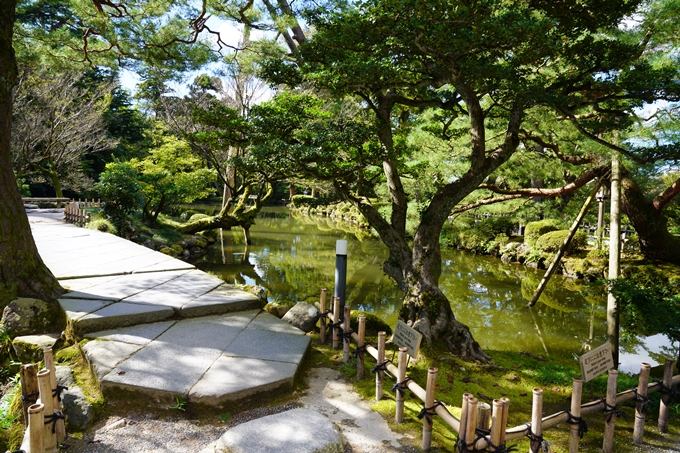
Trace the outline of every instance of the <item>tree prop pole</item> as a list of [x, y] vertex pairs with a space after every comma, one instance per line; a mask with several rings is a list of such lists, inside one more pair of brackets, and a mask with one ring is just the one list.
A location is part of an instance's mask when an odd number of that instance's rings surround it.
[[588, 208], [592, 202], [600, 188], [600, 181], [598, 180], [593, 190], [589, 195], [572, 225], [567, 236], [547, 270], [528, 305], [531, 307], [535, 305], [557, 267], [564, 253], [569, 245], [586, 213]]

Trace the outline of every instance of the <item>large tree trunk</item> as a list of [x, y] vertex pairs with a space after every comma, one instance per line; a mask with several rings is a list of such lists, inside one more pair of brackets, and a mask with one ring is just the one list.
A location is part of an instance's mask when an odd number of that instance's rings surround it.
[[621, 182], [622, 194], [621, 207], [628, 217], [639, 238], [641, 250], [646, 258], [653, 259], [676, 264], [680, 264], [680, 238], [669, 233], [667, 226], [667, 219], [661, 209], [656, 209], [653, 202], [647, 199], [630, 175], [624, 172]]
[[12, 46], [12, 39], [16, 0], [0, 1], [0, 306], [5, 304], [17, 296], [41, 298], [46, 301], [53, 301], [64, 292], [54, 276], [45, 265], [39, 255], [35, 245], [10, 161], [10, 136], [12, 116], [12, 90], [16, 81], [17, 71], [15, 56]]

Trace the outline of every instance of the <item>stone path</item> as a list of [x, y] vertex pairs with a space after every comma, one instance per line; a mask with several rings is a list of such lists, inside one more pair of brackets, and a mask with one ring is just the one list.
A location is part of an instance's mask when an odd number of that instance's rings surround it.
[[109, 234], [64, 224], [60, 210], [48, 211], [27, 211], [38, 250], [45, 263], [68, 291], [59, 301], [67, 315], [69, 327], [76, 335], [90, 340], [83, 348], [104, 392], [109, 394], [121, 390], [145, 396], [165, 405], [177, 397], [199, 404], [225, 406], [256, 394], [292, 387], [297, 370], [309, 346], [310, 339], [299, 330], [260, 309], [261, 303], [256, 297], [197, 269], [192, 265]]

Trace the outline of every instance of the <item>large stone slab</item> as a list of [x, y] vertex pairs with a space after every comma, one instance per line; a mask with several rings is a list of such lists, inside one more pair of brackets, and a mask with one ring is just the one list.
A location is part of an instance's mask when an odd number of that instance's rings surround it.
[[162, 284], [172, 280], [188, 272], [188, 270], [181, 271], [173, 271], [123, 275], [83, 289], [66, 293], [62, 298], [94, 299], [105, 299], [121, 300], [154, 288]]
[[265, 331], [299, 335], [304, 335], [305, 333], [299, 329], [280, 319], [275, 316], [263, 311], [248, 325], [248, 329], [253, 330]]
[[75, 320], [89, 314], [99, 310], [115, 302], [114, 300], [104, 300], [82, 299], [75, 299], [63, 298], [57, 300], [64, 311], [68, 319]]
[[73, 321], [73, 329], [78, 335], [90, 332], [113, 329], [123, 327], [154, 322], [163, 321], [173, 316], [174, 310], [169, 307], [118, 302], [109, 305], [97, 311], [81, 317]]
[[255, 295], [239, 289], [232, 285], [222, 284], [213, 290], [200, 296], [181, 307], [180, 314], [183, 317], [197, 317], [223, 314], [231, 312], [250, 310], [260, 308], [261, 303]]
[[216, 453], [342, 453], [344, 449], [342, 436], [337, 427], [325, 417], [317, 412], [309, 409], [300, 408], [264, 417], [241, 424], [229, 430], [217, 441]]
[[259, 393], [292, 388], [298, 365], [293, 363], [279, 362], [255, 359], [220, 356], [205, 374], [191, 390], [189, 396], [190, 402], [214, 406], [221, 406], [234, 401], [242, 400]]
[[236, 338], [225, 351], [225, 355], [233, 357], [242, 357], [293, 363], [299, 364], [304, 356], [310, 343], [311, 338], [307, 336], [294, 335], [268, 331], [249, 330], [245, 328]]
[[211, 291], [224, 283], [222, 280], [198, 270], [194, 270], [155, 287], [125, 299], [126, 302], [150, 304], [167, 306], [175, 308], [178, 312], [180, 308], [194, 299]]
[[112, 330], [93, 332], [83, 335], [89, 339], [97, 339], [130, 343], [141, 345], [145, 345], [158, 337], [176, 323], [176, 321], [166, 321], [148, 324], [144, 324], [128, 327]]
[[127, 359], [142, 348], [141, 345], [112, 341], [108, 341], [95, 340], [86, 343], [83, 347], [83, 351], [87, 358], [91, 368], [97, 377], [99, 381], [105, 376], [117, 365]]

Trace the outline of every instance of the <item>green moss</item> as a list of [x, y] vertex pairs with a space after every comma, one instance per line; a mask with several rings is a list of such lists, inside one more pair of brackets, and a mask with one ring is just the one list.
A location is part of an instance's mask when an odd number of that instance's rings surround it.
[[530, 246], [534, 246], [538, 238], [543, 235], [549, 232], [557, 230], [561, 228], [561, 224], [558, 220], [552, 219], [544, 219], [544, 220], [533, 222], [529, 222], [526, 226], [524, 234], [524, 242]]
[[[557, 252], [563, 244], [569, 234], [569, 230], [555, 230], [542, 235], [536, 240], [535, 245], [536, 248], [544, 252], [553, 253]], [[568, 246], [565, 253], [574, 253], [583, 250], [587, 247], [587, 236], [585, 232], [581, 231], [577, 231]]]
[[372, 313], [353, 310], [350, 314], [350, 325], [352, 330], [356, 332], [358, 331], [358, 321], [360, 316], [366, 316], [366, 335], [376, 335], [383, 330], [388, 336], [392, 334], [392, 328], [386, 322], [376, 315]]

